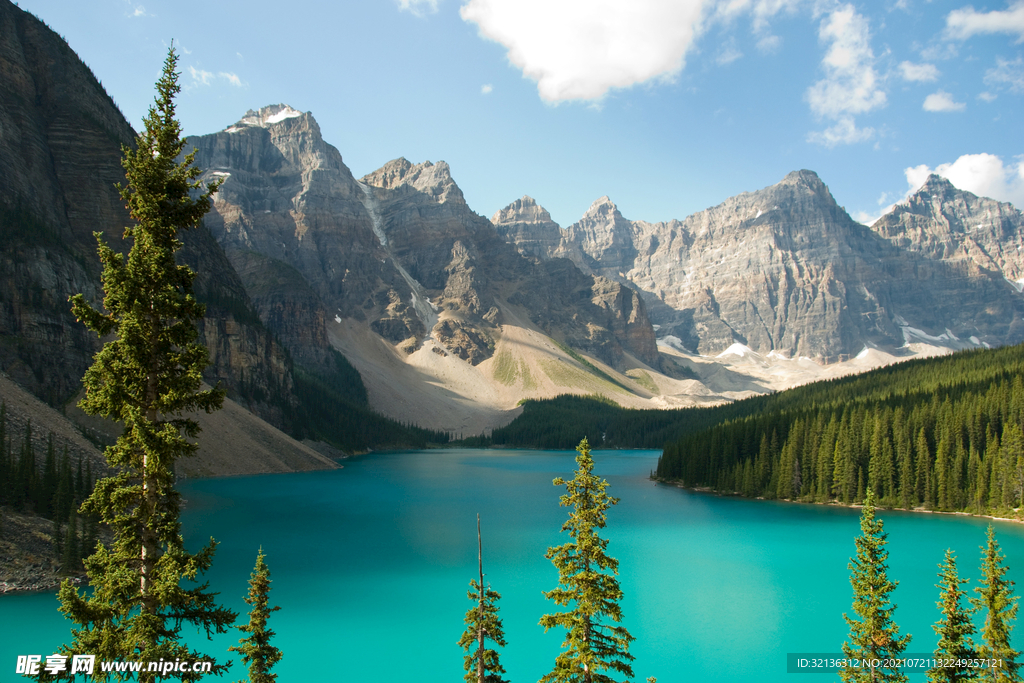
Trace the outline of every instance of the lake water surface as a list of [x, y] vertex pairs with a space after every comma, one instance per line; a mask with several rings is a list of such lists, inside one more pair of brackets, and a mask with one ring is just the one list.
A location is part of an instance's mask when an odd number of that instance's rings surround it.
[[[565, 542], [558, 529], [567, 516], [551, 479], [572, 476], [575, 452], [444, 450], [440, 451], [377, 453], [349, 460], [337, 471], [182, 482], [185, 538], [193, 549], [213, 535], [220, 543], [209, 578], [225, 604], [245, 614], [243, 598], [259, 546], [263, 548], [273, 577], [272, 603], [282, 607], [269, 621], [285, 657], [276, 668], [280, 681], [437, 682], [462, 680], [462, 652], [455, 644], [463, 630], [469, 580], [476, 575], [476, 513], [482, 517], [486, 580], [503, 596], [500, 605], [508, 645], [500, 655], [512, 683], [535, 681], [550, 671], [564, 634], [558, 630], [545, 634], [537, 619], [554, 608], [541, 594], [557, 585], [557, 572], [543, 554], [549, 546]], [[786, 674], [787, 652], [838, 652], [849, 631], [841, 615], [851, 609], [848, 562], [859, 530], [858, 510], [716, 497], [652, 483], [647, 477], [656, 464], [658, 451], [597, 451], [595, 472], [610, 482], [609, 493], [622, 501], [609, 512], [608, 553], [619, 560], [625, 625], [636, 639], [632, 649], [637, 682], [656, 675], [660, 683], [694, 681], [811, 683], [836, 679], [836, 675]], [[914, 637], [910, 652], [931, 652], [937, 639], [930, 626], [937, 620], [936, 568], [948, 546], [958, 553], [960, 571], [975, 587], [987, 520], [960, 516], [885, 512], [880, 514], [890, 535], [890, 578], [897, 580], [895, 621]], [[0, 681], [12, 680], [17, 654], [51, 654], [69, 635], [52, 594], [0, 597]], [[1024, 582], [1024, 526], [995, 523], [1014, 580]], [[238, 640], [238, 633], [195, 644], [202, 651], [219, 655]], [[237, 663], [227, 681], [244, 674]]]

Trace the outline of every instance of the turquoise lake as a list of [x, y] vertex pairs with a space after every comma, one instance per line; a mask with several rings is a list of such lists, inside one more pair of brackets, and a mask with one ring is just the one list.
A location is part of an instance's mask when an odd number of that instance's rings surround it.
[[[285, 659], [275, 668], [281, 682], [315, 681], [460, 682], [463, 652], [455, 645], [464, 627], [468, 583], [476, 574], [476, 513], [482, 516], [485, 579], [503, 596], [500, 605], [508, 645], [500, 654], [512, 683], [535, 681], [550, 671], [564, 633], [537, 626], [540, 615], [555, 608], [541, 594], [557, 586], [557, 572], [544, 556], [547, 547], [565, 542], [558, 531], [567, 514], [551, 479], [572, 476], [575, 452], [445, 450], [381, 453], [350, 459], [337, 471], [182, 482], [185, 538], [193, 549], [213, 535], [220, 543], [209, 579], [227, 606], [245, 614], [244, 594], [258, 548], [263, 547], [273, 578], [271, 602], [283, 608], [270, 617]], [[609, 512], [608, 553], [619, 560], [625, 626], [632, 632], [635, 680], [749, 682], [838, 680], [834, 674], [787, 674], [787, 652], [838, 652], [849, 631], [841, 615], [851, 609], [848, 563], [859, 528], [858, 510], [719, 497], [652, 483], [647, 477], [657, 462], [657, 451], [596, 451], [595, 472], [610, 482], [609, 493], [622, 501]], [[947, 546], [957, 552], [960, 571], [975, 587], [987, 519], [881, 511], [890, 542], [890, 578], [897, 580], [895, 621], [914, 638], [908, 652], [931, 652], [937, 639], [931, 627], [938, 618], [937, 566]], [[69, 635], [52, 594], [0, 597], [0, 681], [13, 680], [17, 654], [51, 654]], [[1020, 591], [1024, 585], [1024, 526], [996, 522], [997, 535]], [[193, 645], [220, 658], [239, 637], [237, 632]], [[228, 678], [210, 680], [238, 680], [244, 673], [237, 663]]]

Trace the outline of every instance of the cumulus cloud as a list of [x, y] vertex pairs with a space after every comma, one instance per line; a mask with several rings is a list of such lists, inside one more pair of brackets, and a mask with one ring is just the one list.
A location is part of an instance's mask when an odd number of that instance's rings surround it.
[[907, 197], [920, 189], [929, 175], [934, 173], [946, 178], [956, 187], [979, 195], [1013, 203], [1019, 209], [1024, 207], [1024, 156], [1017, 156], [1016, 161], [1005, 165], [1001, 158], [992, 154], [982, 153], [963, 155], [953, 162], [941, 164], [933, 169], [924, 164], [914, 167], [906, 168], [904, 172], [909, 186]]
[[807, 89], [806, 98], [813, 113], [820, 117], [830, 118], [838, 122], [826, 131], [809, 135], [808, 140], [829, 146], [865, 141], [874, 135], [872, 128], [857, 129], [852, 115], [869, 112], [886, 104], [886, 95], [879, 85], [874, 66], [875, 59], [870, 44], [870, 33], [867, 19], [856, 12], [851, 4], [838, 6], [822, 22], [819, 29], [819, 40], [829, 45], [821, 64], [826, 76]]
[[923, 110], [931, 112], [956, 112], [965, 110], [965, 103], [957, 102], [953, 99], [952, 95], [942, 90], [941, 90], [927, 96], [923, 104]]
[[938, 79], [939, 73], [938, 69], [932, 64], [928, 63], [916, 64], [904, 60], [899, 66], [900, 72], [903, 79], [907, 81], [918, 82], [932, 82]]
[[979, 93], [978, 98], [979, 99], [990, 103], [997, 99], [997, 95], [986, 91]]
[[1024, 41], [1024, 0], [1017, 0], [1009, 5], [1005, 11], [999, 11], [979, 12], [970, 6], [951, 11], [947, 16], [945, 34], [949, 38], [963, 40], [980, 34], [1006, 33], [1019, 35], [1019, 42]]
[[634, 0], [628, 3], [609, 0], [470, 0], [459, 9], [462, 19], [477, 25], [480, 35], [507, 47], [509, 61], [537, 84], [541, 98], [549, 102], [600, 99], [613, 88], [625, 88], [654, 79], [672, 79], [684, 68], [686, 55], [701, 28], [706, 6], [712, 0]]
[[490, 84], [486, 84], [481, 87], [481, 94], [485, 95], [490, 94], [493, 90], [493, 86]]
[[1016, 93], [1024, 93], [1024, 60], [1020, 57], [1013, 61], [1009, 61], [996, 57], [996, 67], [987, 71], [983, 81], [989, 86], [1004, 87]]
[[417, 16], [422, 16], [426, 13], [436, 13], [438, 10], [438, 0], [398, 0], [398, 5], [400, 10], [408, 11]]

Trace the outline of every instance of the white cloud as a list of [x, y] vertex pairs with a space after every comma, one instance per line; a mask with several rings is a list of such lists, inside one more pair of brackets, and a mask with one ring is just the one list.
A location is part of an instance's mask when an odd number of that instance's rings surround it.
[[188, 71], [192, 78], [194, 84], [210, 85], [214, 77], [213, 73], [203, 70], [199, 70], [189, 65]]
[[493, 86], [490, 84], [486, 84], [481, 87], [481, 94], [485, 95], [490, 94], [493, 90]]
[[731, 38], [723, 44], [715, 60], [720, 65], [727, 65], [741, 58], [743, 54], [736, 46], [735, 40]]
[[226, 79], [232, 85], [237, 87], [241, 87], [242, 83], [240, 79], [236, 74], [227, 72], [219, 72], [218, 75], [219, 76]]
[[127, 3], [128, 7], [127, 16], [133, 18], [137, 17], [154, 16], [147, 12], [144, 6], [140, 4], [135, 4], [128, 0]]
[[819, 29], [819, 41], [830, 44], [821, 64], [826, 76], [807, 89], [806, 98], [814, 115], [836, 120], [836, 124], [823, 132], [810, 134], [807, 140], [828, 146], [859, 142], [869, 139], [875, 134], [872, 128], [857, 129], [852, 116], [870, 111], [886, 105], [886, 93], [880, 88], [874, 66], [875, 59], [870, 44], [870, 34], [867, 19], [857, 13], [851, 4], [837, 7], [822, 22]]
[[1020, 57], [1013, 61], [1009, 61], [996, 57], [996, 67], [988, 70], [983, 81], [990, 86], [1003, 86], [1016, 93], [1024, 93], [1024, 60]]
[[206, 86], [213, 85], [216, 80], [221, 79], [226, 80], [230, 85], [242, 88], [243, 84], [239, 76], [234, 73], [224, 72], [213, 73], [208, 71], [189, 66], [187, 70], [192, 80], [189, 86], [194, 87], [201, 85]]
[[955, 102], [951, 94], [939, 89], [938, 91], [927, 96], [923, 104], [923, 110], [931, 112], [946, 112], [963, 111], [966, 107], [965, 103], [959, 102]]
[[869, 212], [861, 210], [854, 213], [851, 216], [854, 220], [864, 225], [870, 226], [891, 209], [892, 205], [885, 210], [880, 213], [874, 212]]
[[989, 92], [985, 91], [980, 93], [977, 97], [979, 99], [989, 103], [997, 99], [997, 95], [993, 94]]
[[701, 29], [705, 8], [713, 0], [634, 0], [628, 3], [611, 0], [470, 0], [459, 9], [462, 19], [477, 25], [480, 35], [507, 47], [509, 61], [523, 71], [524, 76], [536, 81], [541, 98], [548, 102], [601, 99], [610, 89], [628, 87], [654, 79], [671, 80], [684, 68], [686, 55]]
[[928, 63], [916, 64], [904, 60], [899, 66], [902, 78], [907, 81], [922, 82], [932, 82], [938, 79], [939, 73], [938, 69], [932, 64]]
[[922, 58], [928, 61], [946, 61], [954, 59], [959, 56], [959, 49], [956, 43], [944, 41], [936, 41], [928, 46], [921, 49], [920, 52]]
[[423, 16], [424, 12], [435, 13], [438, 11], [438, 0], [398, 0], [399, 9], [408, 11], [417, 16]]
[[767, 32], [769, 19], [783, 11], [792, 13], [807, 3], [803, 0], [723, 0], [718, 2], [715, 11], [715, 18], [730, 22], [741, 15], [749, 13], [753, 18], [753, 26], [755, 33], [762, 33]]
[[1016, 34], [1020, 37], [1018, 42], [1024, 41], [1024, 0], [1017, 0], [1008, 5], [1005, 11], [978, 12], [971, 6], [951, 11], [946, 19], [945, 35], [950, 38], [964, 40], [979, 34], [1005, 33]]
[[819, 144], [831, 148], [841, 144], [852, 144], [869, 140], [874, 136], [875, 132], [874, 128], [857, 128], [852, 117], [848, 116], [840, 119], [832, 126], [823, 131], [809, 133], [807, 137], [808, 142]]
[[759, 51], [766, 54], [776, 52], [781, 46], [782, 40], [778, 35], [768, 34], [760, 38], [756, 44]]
[[956, 187], [979, 195], [1013, 203], [1019, 209], [1024, 208], [1024, 156], [1016, 156], [1016, 162], [1005, 165], [1001, 158], [992, 154], [982, 153], [964, 155], [951, 163], [941, 164], [933, 169], [924, 164], [914, 167], [906, 168], [904, 172], [909, 185], [908, 196], [919, 190], [929, 175], [934, 173], [946, 178]]

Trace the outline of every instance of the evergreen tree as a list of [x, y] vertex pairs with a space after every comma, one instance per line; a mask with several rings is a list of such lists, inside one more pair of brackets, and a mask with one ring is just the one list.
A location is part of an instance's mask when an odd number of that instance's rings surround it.
[[[196, 323], [206, 312], [192, 294], [193, 271], [175, 263], [175, 253], [181, 245], [176, 233], [196, 227], [208, 209], [217, 184], [201, 187], [191, 153], [177, 162], [186, 145], [175, 117], [174, 98], [178, 91], [177, 57], [172, 46], [157, 84], [157, 97], [146, 118], [135, 149], [123, 148], [127, 185], [118, 188], [136, 225], [124, 229], [125, 238], [132, 246], [126, 259], [112, 250], [97, 232], [104, 293], [103, 311], [95, 309], [81, 294], [71, 298], [75, 316], [101, 337], [111, 335], [84, 376], [85, 397], [79, 405], [88, 413], [123, 422], [123, 434], [104, 454], [114, 475], [100, 481], [83, 505], [83, 513], [94, 515], [113, 530], [114, 540], [109, 549], [100, 544], [85, 563], [92, 590], [82, 594], [66, 580], [60, 589], [61, 611], [79, 626], [73, 630], [74, 643], [63, 652], [88, 652], [103, 660], [153, 661], [182, 659], [211, 661], [213, 673], [222, 673], [227, 667], [178, 642], [183, 625], [221, 634], [233, 622], [236, 613], [218, 606], [206, 585], [184, 586], [210, 567], [216, 543], [212, 541], [197, 553], [186, 552], [180, 530], [179, 493], [173, 488], [175, 460], [195, 453], [199, 425], [181, 414], [219, 409], [224, 395], [221, 390], [200, 391], [202, 370], [208, 363], [207, 351], [197, 340]], [[142, 672], [140, 681], [155, 681], [155, 672]], [[181, 680], [197, 680], [202, 674], [187, 673]]]
[[544, 615], [539, 623], [546, 628], [559, 627], [566, 629], [565, 649], [556, 659], [554, 670], [543, 677], [540, 683], [614, 683], [614, 679], [602, 672], [611, 670], [631, 679], [633, 675], [628, 647], [634, 639], [624, 627], [607, 625], [604, 620], [620, 623], [623, 615], [619, 603], [623, 595], [616, 577], [618, 561], [605, 553], [608, 541], [599, 537], [596, 531], [606, 526], [607, 510], [619, 501], [604, 492], [609, 483], [595, 476], [588, 440], [584, 438], [577, 448], [577, 470], [572, 481], [555, 478], [555, 486], [566, 486], [567, 493], [560, 498], [560, 506], [574, 508], [560, 530], [569, 533], [571, 540], [563, 545], [549, 548], [546, 554], [559, 572], [559, 587], [544, 594], [560, 606], [572, 605], [571, 610]]
[[990, 525], [987, 532], [987, 545], [983, 548], [980, 586], [974, 589], [979, 597], [970, 599], [976, 610], [984, 610], [985, 620], [981, 633], [982, 642], [979, 648], [980, 657], [993, 660], [993, 667], [984, 671], [983, 679], [995, 683], [1008, 683], [1022, 680], [1019, 670], [1020, 665], [1015, 659], [1021, 654], [1011, 647], [1010, 638], [1018, 608], [1017, 598], [1012, 596], [1014, 582], [1005, 578], [1007, 568], [1002, 565], [1004, 557], [995, 538], [994, 528]]
[[269, 672], [282, 657], [281, 651], [269, 643], [276, 633], [266, 626], [269, 614], [280, 609], [280, 606], [269, 607], [270, 573], [264, 559], [264, 553], [260, 548], [254, 569], [250, 577], [248, 595], [244, 600], [251, 607], [248, 624], [236, 627], [249, 635], [239, 640], [239, 646], [232, 646], [228, 649], [242, 654], [242, 662], [249, 666], [248, 683], [274, 683], [278, 675]]
[[[898, 584], [887, 578], [887, 537], [881, 520], [875, 518], [874, 497], [869, 491], [865, 500], [860, 521], [861, 535], [855, 539], [856, 555], [849, 564], [854, 595], [853, 610], [856, 618], [843, 615], [850, 628], [850, 642], [844, 642], [842, 647], [845, 657], [874, 660], [883, 660], [900, 657], [911, 639], [910, 635], [900, 636], [898, 627], [891, 619], [896, 606], [890, 602], [890, 595]], [[893, 682], [904, 683], [909, 679], [895, 667], [890, 669], [867, 667], [840, 669], [840, 677], [844, 682], [869, 683]]]
[[505, 671], [499, 661], [498, 653], [494, 649], [485, 648], [485, 640], [490, 639], [502, 648], [506, 646], [501, 619], [498, 615], [497, 601], [501, 598], [500, 594], [484, 586], [482, 564], [482, 542], [480, 532], [480, 520], [478, 515], [478, 544], [479, 582], [475, 579], [470, 581], [471, 590], [466, 595], [477, 604], [468, 610], [465, 616], [466, 629], [457, 643], [468, 653], [464, 657], [465, 683], [509, 683], [500, 677]]
[[77, 518], [73, 512], [68, 522], [66, 533], [61, 548], [61, 570], [62, 574], [69, 575], [76, 574], [80, 569], [82, 559], [78, 541], [77, 524]]
[[[940, 637], [934, 653], [935, 660], [968, 660], [977, 658], [978, 654], [971, 637], [976, 631], [971, 619], [974, 609], [964, 607], [960, 602], [966, 593], [961, 588], [961, 584], [967, 583], [967, 579], [960, 579], [957, 572], [955, 554], [947, 548], [944, 561], [939, 567], [941, 599], [937, 604], [943, 617], [932, 627]], [[979, 670], [970, 666], [939, 666], [928, 671], [928, 680], [934, 683], [958, 683], [962, 681], [975, 680]]]

